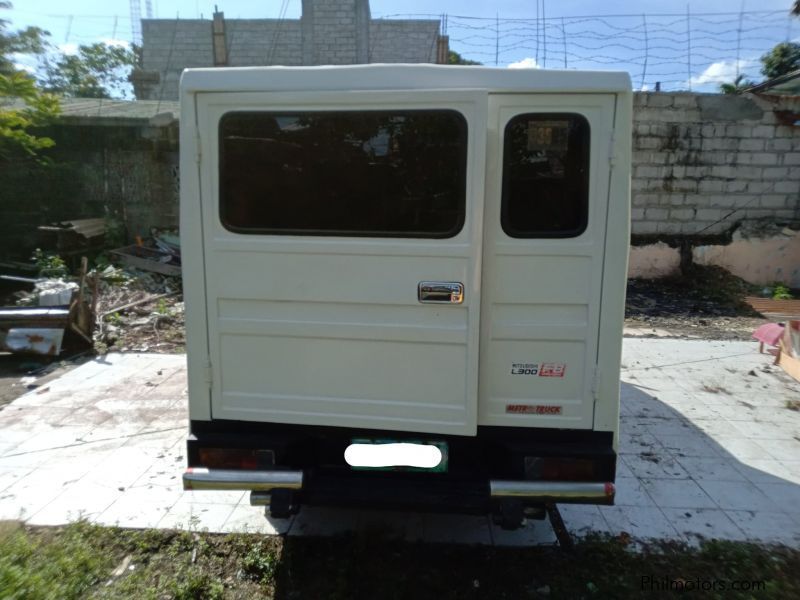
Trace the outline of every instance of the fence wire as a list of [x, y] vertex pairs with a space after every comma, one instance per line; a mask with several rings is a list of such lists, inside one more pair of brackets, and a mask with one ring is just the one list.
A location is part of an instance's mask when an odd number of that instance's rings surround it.
[[[795, 39], [795, 31], [800, 32], [800, 25], [786, 10], [667, 14], [619, 14], [559, 17], [536, 10], [531, 18], [484, 17], [422, 13], [382, 15], [379, 19], [431, 19], [440, 21], [442, 33], [449, 35], [451, 48], [465, 57], [488, 65], [505, 66], [526, 59], [526, 64], [545, 68], [626, 70], [631, 74], [635, 89], [653, 90], [657, 86], [664, 90], [717, 88], [720, 83], [733, 81], [740, 74], [751, 80], [762, 80], [759, 58], [778, 43]], [[63, 44], [78, 44], [110, 38], [133, 41], [136, 28], [129, 16], [50, 14], [14, 9], [16, 13], [30, 17], [41, 15], [57, 21], [63, 28], [51, 28], [53, 42]]]
[[[638, 14], [556, 17], [510, 18], [457, 15], [439, 15], [443, 31], [449, 35], [451, 47], [467, 58], [491, 65], [503, 66], [528, 58], [527, 64], [545, 68], [584, 69], [620, 69], [630, 71], [636, 89], [655, 89], [657, 83], [662, 90], [688, 89], [730, 82], [740, 74], [751, 79], [760, 79], [760, 57], [781, 41], [793, 40], [793, 27], [798, 27], [787, 11], [748, 11], [693, 14], [687, 10], [685, 14]], [[431, 14], [393, 14], [382, 18], [438, 18]]]

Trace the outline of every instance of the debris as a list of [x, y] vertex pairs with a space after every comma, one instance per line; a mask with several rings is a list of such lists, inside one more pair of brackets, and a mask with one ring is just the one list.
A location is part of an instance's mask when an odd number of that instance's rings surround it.
[[170, 292], [147, 297], [105, 311], [99, 315], [101, 318], [109, 314], [124, 311], [139, 305], [155, 301], [164, 298], [176, 295], [179, 293], [177, 292]]
[[788, 322], [784, 330], [784, 334], [781, 339], [775, 362], [779, 365], [793, 378], [800, 381], [800, 320], [794, 320]]
[[59, 256], [74, 256], [89, 253], [101, 249], [105, 239], [107, 224], [105, 218], [91, 218], [57, 222], [38, 227], [39, 235], [39, 242], [42, 247], [53, 249]]
[[[745, 297], [756, 292], [757, 288], [719, 267], [693, 265], [683, 275], [654, 280], [628, 279], [626, 307], [626, 333], [646, 337], [677, 337], [727, 340], [732, 339], [748, 340], [754, 329], [764, 323], [764, 318], [745, 302]], [[653, 328], [659, 333], [648, 333]]]
[[[0, 348], [10, 352], [39, 354], [53, 356], [60, 354], [66, 331], [70, 332], [91, 345], [91, 334], [93, 329], [95, 301], [97, 297], [96, 285], [92, 285], [91, 293], [87, 294], [87, 258], [81, 260], [81, 273], [78, 283], [68, 282], [61, 279], [41, 280], [37, 281], [33, 293], [25, 301], [39, 306], [16, 306], [0, 308]], [[87, 299], [91, 296], [91, 305]]]
[[111, 251], [111, 253], [120, 259], [124, 264], [135, 268], [171, 276], [180, 277], [181, 275], [180, 257], [168, 252], [136, 245], [132, 245]]
[[752, 338], [760, 342], [759, 347], [759, 352], [763, 353], [765, 344], [774, 348], [778, 346], [785, 330], [783, 324], [773, 323], [766, 323], [755, 330], [752, 335]]
[[37, 298], [39, 306], [68, 306], [71, 302], [74, 293], [78, 291], [79, 287], [76, 282], [68, 282], [60, 279], [49, 279], [37, 282], [33, 293]]
[[12, 328], [7, 331], [4, 338], [0, 338], [0, 348], [10, 352], [28, 352], [52, 356], [57, 356], [60, 352], [64, 334], [64, 328], [51, 329], [37, 328]]
[[120, 267], [108, 266], [99, 271], [98, 333], [95, 337], [95, 348], [100, 353], [112, 348], [118, 351], [139, 351], [168, 352], [181, 351], [184, 346], [183, 313], [184, 309], [181, 297], [181, 280], [177, 278], [124, 266]]
[[754, 310], [772, 320], [776, 320], [795, 319], [800, 318], [800, 300], [794, 299], [782, 299], [762, 298], [749, 296], [744, 299]]

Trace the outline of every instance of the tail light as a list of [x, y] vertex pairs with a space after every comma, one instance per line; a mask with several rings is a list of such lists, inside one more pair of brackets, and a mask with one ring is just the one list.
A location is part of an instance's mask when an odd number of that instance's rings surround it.
[[525, 478], [529, 480], [560, 481], [594, 481], [602, 479], [598, 462], [589, 458], [557, 457], [525, 457]]
[[238, 448], [198, 448], [199, 466], [211, 469], [246, 470], [255, 470], [268, 468], [274, 466], [274, 455], [271, 450]]

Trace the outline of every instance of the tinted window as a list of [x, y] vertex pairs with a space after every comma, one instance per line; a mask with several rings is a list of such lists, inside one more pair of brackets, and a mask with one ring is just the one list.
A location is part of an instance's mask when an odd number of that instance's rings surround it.
[[464, 222], [467, 142], [467, 124], [462, 115], [450, 110], [419, 111], [313, 112], [270, 112], [228, 113], [220, 122], [220, 218], [228, 229], [245, 233], [401, 237], [448, 237], [457, 234]]
[[501, 220], [503, 229], [509, 236], [521, 238], [540, 237], [577, 237], [587, 226], [588, 199], [590, 130], [587, 120], [582, 116], [574, 114], [537, 114], [516, 115], [505, 127], [503, 166], [503, 182]]

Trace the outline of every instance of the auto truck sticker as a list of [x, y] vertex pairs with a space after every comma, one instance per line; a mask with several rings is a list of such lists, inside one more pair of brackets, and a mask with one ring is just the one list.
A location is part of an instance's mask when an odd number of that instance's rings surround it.
[[511, 414], [525, 414], [548, 415], [562, 415], [562, 406], [558, 405], [539, 405], [517, 404], [506, 405], [506, 413]]
[[523, 375], [545, 377], [553, 377], [564, 378], [566, 367], [566, 363], [512, 363], [511, 372], [512, 375]]

